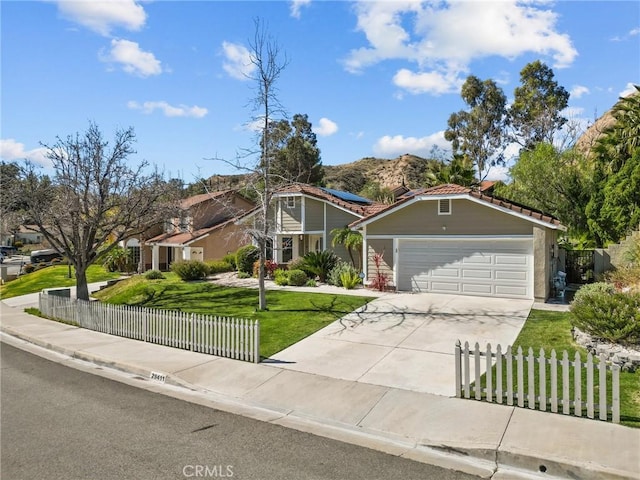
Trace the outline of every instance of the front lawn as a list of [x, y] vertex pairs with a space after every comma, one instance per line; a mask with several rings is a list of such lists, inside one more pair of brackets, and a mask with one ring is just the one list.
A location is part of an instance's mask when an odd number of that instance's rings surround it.
[[[20, 276], [15, 280], [8, 282], [0, 287], [0, 297], [3, 299], [39, 292], [46, 288], [67, 287], [76, 285], [75, 274], [75, 270], [71, 267], [71, 272], [72, 278], [68, 278], [68, 273], [69, 269], [67, 265], [55, 265]], [[119, 278], [121, 274], [106, 271], [104, 267], [100, 265], [91, 265], [87, 271], [87, 281], [90, 283]]]
[[[576, 352], [580, 353], [582, 360], [586, 361], [587, 351], [573, 341], [571, 333], [570, 313], [550, 311], [532, 310], [520, 334], [514, 343], [513, 348], [514, 353], [521, 346], [525, 354], [531, 346], [536, 356], [542, 347], [547, 355], [553, 348], [559, 356], [563, 350], [567, 350], [572, 360]], [[640, 427], [640, 369], [634, 373], [620, 372], [620, 393], [621, 423], [629, 426]]]
[[267, 311], [257, 311], [258, 297], [257, 289], [227, 287], [205, 282], [183, 282], [173, 274], [165, 274], [166, 280], [147, 280], [142, 276], [135, 276], [93, 295], [105, 303], [123, 304], [212, 315], [260, 320], [260, 355], [266, 358], [297, 342], [370, 301], [371, 297], [300, 292], [285, 290], [267, 291]]

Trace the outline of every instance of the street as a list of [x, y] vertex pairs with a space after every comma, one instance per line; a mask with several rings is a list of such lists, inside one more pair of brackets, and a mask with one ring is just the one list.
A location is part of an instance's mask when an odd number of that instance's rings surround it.
[[472, 479], [476, 477], [423, 464], [352, 445], [219, 411], [144, 390], [52, 362], [2, 343], [1, 356], [1, 477], [9, 479], [33, 478], [60, 479], [158, 479], [219, 478], [280, 480], [335, 479]]

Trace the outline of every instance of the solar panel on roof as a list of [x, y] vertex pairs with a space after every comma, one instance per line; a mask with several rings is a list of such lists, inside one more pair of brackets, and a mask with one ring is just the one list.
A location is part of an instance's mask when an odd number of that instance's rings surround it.
[[353, 194], [353, 193], [336, 190], [322, 187], [321, 189], [326, 192], [338, 198], [348, 202], [357, 203], [371, 204], [372, 201], [363, 197]]

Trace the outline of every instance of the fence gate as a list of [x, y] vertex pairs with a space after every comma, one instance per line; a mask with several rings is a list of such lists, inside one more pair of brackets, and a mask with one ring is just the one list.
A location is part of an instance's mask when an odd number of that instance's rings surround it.
[[566, 258], [565, 265], [567, 276], [567, 283], [584, 284], [589, 283], [594, 281], [594, 252], [593, 248], [588, 250], [566, 250]]

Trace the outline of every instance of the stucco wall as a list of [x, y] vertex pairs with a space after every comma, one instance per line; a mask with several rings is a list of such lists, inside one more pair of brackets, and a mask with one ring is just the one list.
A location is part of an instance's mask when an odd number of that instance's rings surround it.
[[532, 223], [488, 206], [482, 205], [470, 200], [458, 199], [452, 200], [450, 215], [438, 215], [438, 200], [434, 199], [421, 201], [408, 205], [373, 222], [366, 227], [369, 235], [383, 234], [390, 235], [532, 235]]
[[372, 239], [367, 242], [367, 278], [369, 282], [375, 277], [377, 270], [374, 261], [374, 255], [381, 252], [383, 255], [383, 260], [380, 268], [380, 272], [386, 275], [389, 280], [390, 286], [396, 286], [393, 282], [393, 239]]

